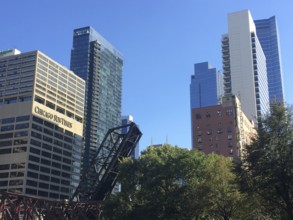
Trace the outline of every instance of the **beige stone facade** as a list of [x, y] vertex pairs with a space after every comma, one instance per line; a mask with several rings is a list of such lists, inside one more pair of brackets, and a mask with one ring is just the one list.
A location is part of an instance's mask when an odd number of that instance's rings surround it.
[[56, 200], [68, 198], [73, 192], [79, 181], [83, 125], [85, 82], [71, 71], [67, 69], [39, 51], [0, 57], [0, 191], [6, 191], [31, 195], [43, 198]]

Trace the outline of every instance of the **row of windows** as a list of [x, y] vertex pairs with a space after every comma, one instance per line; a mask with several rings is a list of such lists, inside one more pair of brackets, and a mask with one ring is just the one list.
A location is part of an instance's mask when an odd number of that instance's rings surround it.
[[[223, 132], [223, 129], [221, 128], [219, 128], [215, 130], [215, 133], [220, 134], [224, 133]], [[213, 134], [213, 130], [212, 129], [208, 129], [207, 131], [206, 129], [206, 133], [207, 135], [211, 135]], [[228, 134], [232, 133], [232, 129], [231, 127], [227, 127], [226, 130], [226, 131]], [[197, 130], [197, 134], [198, 136], [202, 136], [203, 132], [201, 130]], [[199, 129], [199, 128], [200, 127], [196, 128]]]
[[68, 195], [59, 194], [55, 193], [51, 193], [50, 191], [50, 193], [47, 191], [38, 190], [30, 188], [26, 188], [26, 194], [35, 195], [41, 196], [43, 197], [47, 197], [55, 199], [60, 199], [62, 200], [70, 198], [68, 196]]
[[[233, 109], [227, 109], [226, 112], [226, 116], [232, 116], [233, 114]], [[219, 110], [216, 112], [216, 116], [219, 117], [223, 116], [222, 115], [222, 111], [220, 110]], [[196, 119], [201, 119], [202, 117], [201, 113], [196, 113], [195, 116]], [[211, 118], [212, 116], [211, 112], [206, 112], [205, 117], [207, 118]]]
[[[227, 139], [228, 140], [232, 140], [233, 137], [232, 134], [228, 134]], [[198, 143], [202, 143], [203, 142], [202, 137], [198, 137], [197, 140]], [[209, 142], [213, 142], [213, 137], [209, 137], [211, 138], [208, 138]], [[215, 138], [216, 142], [217, 141], [220, 139], [217, 135]]]
[[21, 169], [25, 168], [25, 164], [24, 162], [20, 162], [20, 163], [4, 164], [0, 164], [0, 170], [4, 170], [15, 169]]
[[33, 180], [28, 179], [26, 182], [27, 185], [30, 186], [37, 187], [45, 189], [49, 189], [54, 191], [58, 191], [58, 192], [60, 191], [64, 193], [69, 193], [69, 191], [70, 191], [68, 187], [66, 187], [50, 184], [42, 182], [38, 182]]
[[[74, 119], [79, 122], [82, 123], [82, 117], [79, 116], [75, 114], [70, 111], [66, 110], [63, 108], [47, 100], [36, 95], [35, 96], [34, 100], [37, 102], [42, 104], [53, 110], [54, 110], [71, 118]], [[78, 112], [81, 116], [82, 114], [82, 112], [78, 111], [75, 112]], [[71, 110], [74, 111], [74, 109], [70, 107]], [[68, 106], [67, 107], [68, 109]]]
[[15, 118], [16, 117], [12, 117], [0, 119], [0, 125], [1, 123], [3, 124], [7, 124], [17, 122], [28, 121], [30, 120], [30, 116], [29, 115], [25, 115], [23, 116], [19, 116]]

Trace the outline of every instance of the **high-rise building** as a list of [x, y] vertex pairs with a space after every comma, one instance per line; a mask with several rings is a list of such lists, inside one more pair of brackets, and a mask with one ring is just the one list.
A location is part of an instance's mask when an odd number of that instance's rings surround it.
[[285, 101], [283, 78], [281, 60], [281, 56], [279, 38], [276, 17], [274, 16], [267, 19], [254, 20], [256, 27], [256, 33], [266, 58], [267, 75], [268, 81], [269, 96], [270, 102], [281, 102]]
[[194, 75], [191, 76], [190, 91], [190, 101], [191, 109], [215, 105], [219, 103], [219, 99], [223, 94], [223, 77], [221, 73], [214, 68], [207, 62], [199, 63], [194, 65]]
[[233, 94], [237, 96], [242, 104], [242, 108], [248, 118], [257, 122], [260, 117], [269, 111], [269, 99], [266, 64], [266, 58], [258, 38], [255, 25], [251, 15], [248, 10], [232, 13], [228, 15], [228, 34], [224, 34], [222, 37], [222, 59], [223, 63], [224, 85], [225, 94]]
[[0, 191], [5, 191], [30, 195], [46, 199], [59, 200], [71, 197], [80, 180], [81, 151], [82, 143], [84, 108], [85, 81], [41, 52], [37, 51], [22, 53], [1, 52], [0, 57]]
[[[134, 122], [133, 116], [129, 115], [125, 115], [127, 116], [123, 116], [121, 117], [122, 125], [122, 126], [125, 125], [129, 124], [133, 122]], [[132, 158], [134, 159], [138, 159], [139, 157], [139, 144], [137, 144], [132, 153]], [[122, 133], [126, 134], [128, 132], [127, 129], [129, 128], [123, 128], [122, 131]]]
[[89, 166], [91, 159], [100, 145], [109, 128], [117, 127], [121, 125], [121, 107], [122, 85], [122, 70], [123, 62], [121, 54], [105, 39], [91, 27], [82, 27], [84, 28], [75, 29], [73, 33], [73, 47], [71, 53], [71, 70], [78, 75], [83, 78], [86, 82], [85, 110], [84, 137], [84, 145], [82, 165], [82, 170], [87, 170]]
[[256, 133], [254, 122], [248, 119], [241, 108], [241, 104], [237, 97], [228, 95], [222, 98], [222, 104], [200, 108], [196, 108], [192, 109], [192, 125], [193, 129], [192, 138], [192, 148], [200, 150], [207, 154], [214, 153], [229, 157], [234, 160], [240, 160], [243, 154], [245, 146], [250, 143], [252, 138]]

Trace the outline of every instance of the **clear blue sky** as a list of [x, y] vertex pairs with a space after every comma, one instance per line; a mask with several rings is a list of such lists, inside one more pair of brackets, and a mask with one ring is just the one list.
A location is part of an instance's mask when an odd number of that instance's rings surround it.
[[1, 2], [0, 25], [1, 31], [0, 50], [17, 48], [23, 52], [34, 50], [40, 50], [61, 64], [69, 68], [70, 55], [73, 29], [89, 25], [93, 27], [119, 50], [124, 55], [122, 113], [134, 115], [135, 121], [139, 124], [143, 134], [140, 145], [141, 150], [152, 143], [156, 144], [165, 142], [187, 148], [191, 148], [191, 133], [189, 95], [190, 76], [193, 72], [193, 64], [198, 62], [209, 61], [214, 68], [221, 69], [221, 35], [227, 32], [227, 14], [239, 10], [249, 9], [254, 19], [263, 19], [275, 15], [278, 21], [282, 56], [286, 99], [289, 104], [293, 104], [293, 24], [293, 0], [287, 0], [148, 0], [52, 0], [48, 1], [32, 0], [5, 0]]

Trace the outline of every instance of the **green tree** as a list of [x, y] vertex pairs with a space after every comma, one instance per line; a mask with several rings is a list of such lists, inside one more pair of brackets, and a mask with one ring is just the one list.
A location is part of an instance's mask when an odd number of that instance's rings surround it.
[[257, 136], [247, 148], [244, 158], [240, 164], [236, 167], [236, 171], [241, 188], [241, 189], [250, 194], [257, 193], [263, 200], [263, 204], [267, 210], [271, 210], [271, 217], [274, 219], [288, 219], [293, 220], [293, 135], [292, 110], [282, 104], [275, 104], [271, 106], [271, 113], [262, 120]]
[[122, 186], [122, 191], [110, 197], [103, 205], [103, 216], [107, 219], [167, 219], [186, 219], [190, 220], [195, 219], [222, 219], [227, 220], [232, 218], [237, 215], [239, 207], [237, 203], [241, 200], [241, 196], [234, 182], [235, 177], [231, 170], [231, 162], [226, 158], [212, 154], [207, 156], [200, 152], [193, 150], [184, 149], [167, 145], [158, 148], [150, 147], [143, 152], [141, 157], [137, 160], [126, 159], [122, 161], [120, 169], [119, 180]]

